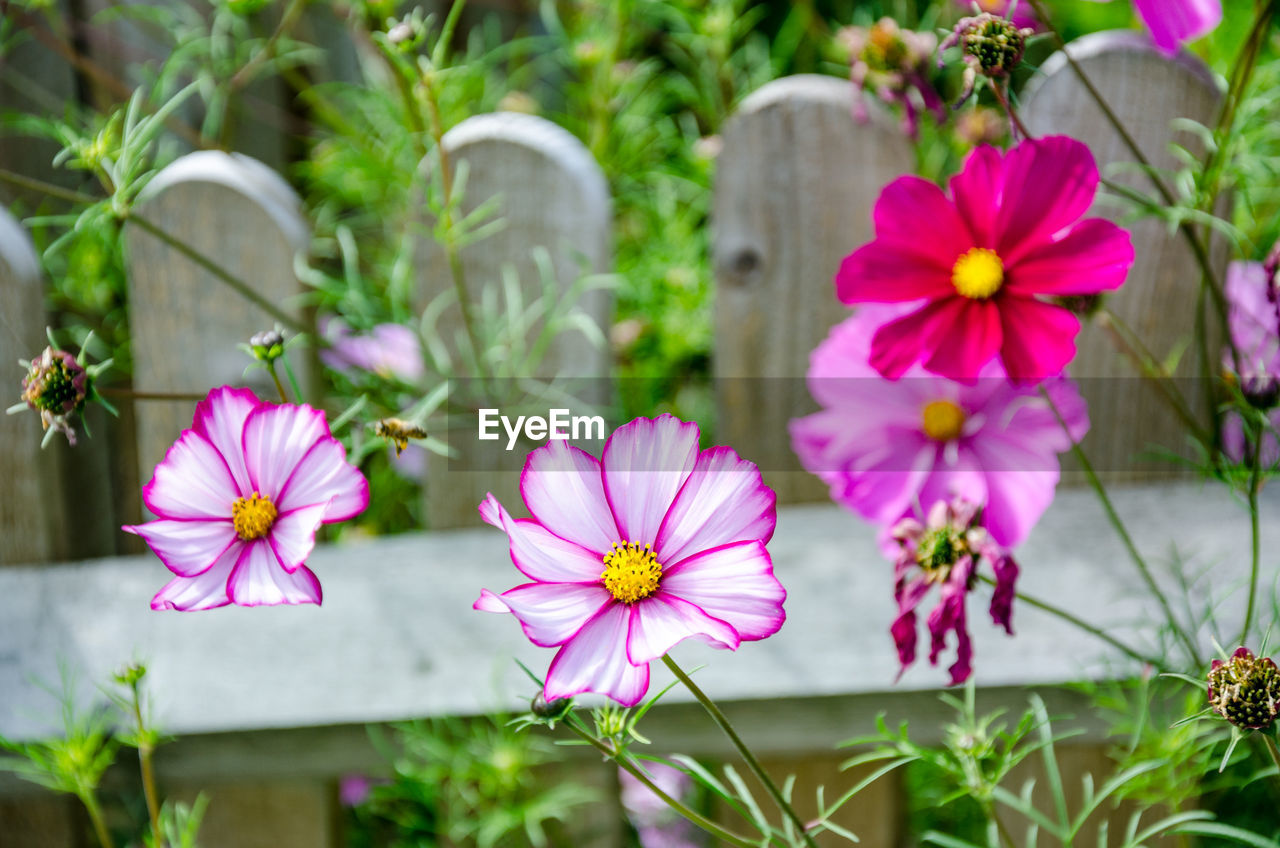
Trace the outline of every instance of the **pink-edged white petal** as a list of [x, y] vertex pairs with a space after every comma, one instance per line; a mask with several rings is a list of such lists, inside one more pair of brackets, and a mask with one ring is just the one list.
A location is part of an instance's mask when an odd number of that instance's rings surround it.
[[207, 439], [218, 451], [226, 462], [241, 495], [247, 497], [252, 494], [252, 487], [245, 464], [242, 443], [244, 423], [252, 410], [263, 404], [250, 389], [225, 386], [211, 391], [207, 397], [196, 405], [192, 429]]
[[627, 657], [632, 664], [646, 663], [665, 655], [677, 644], [687, 638], [697, 638], [717, 648], [735, 650], [741, 642], [739, 634], [728, 623], [712, 617], [696, 606], [668, 592], [661, 593], [630, 606], [630, 623], [627, 641]]
[[233, 603], [227, 592], [228, 579], [245, 546], [241, 543], [236, 543], [227, 548], [209, 569], [193, 578], [177, 577], [167, 583], [153, 598], [150, 604], [152, 610], [165, 610], [192, 611], [216, 608]]
[[643, 545], [653, 543], [665, 517], [681, 487], [690, 475], [697, 461], [699, 432], [697, 425], [681, 421], [670, 415], [662, 415], [654, 419], [638, 418], [618, 428], [609, 438], [603, 450], [602, 461], [605, 494], [623, 540]]
[[221, 454], [207, 439], [192, 430], [186, 430], [168, 450], [164, 459], [156, 468], [153, 478], [143, 489], [143, 500], [147, 507], [161, 519], [231, 519], [232, 504], [240, 495], [232, 474]]
[[279, 514], [267, 537], [276, 557], [286, 572], [292, 573], [303, 564], [314, 548], [316, 532], [325, 518], [326, 504], [320, 503]]
[[325, 505], [323, 521], [327, 523], [347, 520], [361, 513], [368, 505], [369, 495], [368, 482], [358, 469], [346, 462], [345, 448], [335, 439], [326, 436], [318, 440], [299, 460], [277, 496], [276, 505], [281, 512], [317, 504]]
[[227, 582], [227, 595], [235, 604], [243, 606], [265, 606], [286, 604], [321, 603], [322, 595], [320, 584], [312, 571], [305, 566], [300, 566], [291, 573], [285, 570], [265, 540], [259, 540], [245, 546]]
[[536, 521], [552, 533], [602, 556], [621, 538], [605, 497], [600, 462], [593, 456], [560, 440], [551, 440], [548, 444], [530, 452], [521, 475], [520, 487], [522, 498]]
[[219, 558], [237, 539], [232, 521], [228, 518], [221, 520], [158, 520], [139, 525], [123, 526], [122, 530], [142, 537], [170, 571], [182, 577], [195, 577], [209, 570]]
[[493, 495], [489, 493], [478, 509], [483, 520], [507, 533], [510, 544], [510, 555], [515, 566], [528, 577], [536, 581], [553, 583], [598, 582], [604, 569], [602, 556], [552, 533], [535, 521], [526, 519], [518, 520], [512, 518]]
[[527, 638], [539, 647], [556, 647], [564, 644], [576, 635], [604, 606], [612, 601], [610, 593], [601, 584], [567, 583], [530, 583], [519, 586], [495, 596], [485, 590], [472, 608], [494, 612], [510, 612], [518, 619]]
[[753, 541], [730, 545], [698, 553], [665, 569], [661, 581], [662, 591], [692, 603], [709, 615], [727, 623], [736, 630], [744, 641], [764, 639], [777, 631], [786, 619], [783, 607], [786, 591], [773, 575], [772, 563], [763, 543]]
[[251, 411], [245, 422], [242, 445], [251, 485], [253, 490], [279, 504], [280, 496], [286, 482], [309, 451], [319, 440], [331, 438], [323, 413], [305, 405], [271, 405], [265, 404]]
[[717, 447], [700, 453], [692, 472], [678, 493], [659, 530], [654, 548], [659, 562], [676, 562], [698, 551], [738, 541], [759, 540], [768, 542], [776, 526], [776, 495], [763, 481], [757, 466], [740, 458], [736, 452], [726, 447]]
[[587, 623], [577, 635], [560, 649], [550, 665], [544, 688], [544, 696], [549, 701], [591, 692], [607, 695], [624, 706], [634, 706], [643, 698], [649, 683], [649, 664], [634, 665], [628, 661], [626, 647], [630, 616], [628, 606], [621, 604], [613, 604], [608, 606]]

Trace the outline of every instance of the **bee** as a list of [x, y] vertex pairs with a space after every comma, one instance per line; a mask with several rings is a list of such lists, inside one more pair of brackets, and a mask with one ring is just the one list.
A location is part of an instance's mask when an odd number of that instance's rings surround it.
[[427, 432], [425, 428], [397, 418], [383, 418], [374, 423], [374, 431], [377, 436], [386, 439], [396, 446], [397, 457], [407, 447], [410, 439], [421, 439], [426, 438]]

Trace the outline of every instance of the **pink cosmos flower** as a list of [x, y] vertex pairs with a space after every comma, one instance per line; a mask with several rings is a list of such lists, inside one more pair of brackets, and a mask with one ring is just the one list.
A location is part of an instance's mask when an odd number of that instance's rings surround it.
[[548, 701], [594, 691], [629, 706], [640, 702], [649, 685], [649, 664], [688, 637], [696, 638], [718, 648], [736, 649], [742, 641], [764, 639], [783, 625], [785, 591], [774, 576], [766, 544], [775, 529], [775, 493], [762, 482], [758, 468], [725, 446], [699, 451], [697, 426], [664, 414], [656, 419], [638, 418], [617, 429], [607, 441], [600, 459], [556, 439], [530, 453], [521, 476], [521, 494], [532, 518], [514, 520], [491, 494], [479, 505], [482, 519], [508, 533], [512, 562], [530, 581], [498, 595], [484, 589], [474, 609], [513, 613], [534, 645], [559, 648], [545, 680], [544, 695]]
[[966, 607], [967, 594], [976, 585], [978, 564], [985, 558], [992, 566], [996, 583], [990, 606], [992, 621], [1012, 635], [1011, 620], [1018, 566], [1005, 550], [993, 541], [982, 526], [979, 507], [962, 499], [936, 502], [930, 507], [925, 525], [914, 518], [905, 518], [894, 527], [893, 536], [901, 547], [895, 563], [895, 597], [899, 610], [891, 628], [902, 671], [915, 661], [917, 633], [916, 610], [933, 584], [940, 587], [939, 602], [927, 617], [926, 626], [931, 637], [929, 663], [935, 666], [951, 631], [956, 634], [956, 661], [950, 668], [952, 686], [964, 682], [972, 673], [972, 648], [967, 626]]
[[[696, 848], [703, 844], [692, 824], [678, 814], [647, 786], [625, 769], [619, 768], [620, 801], [628, 819], [636, 830], [640, 848]], [[654, 784], [669, 796], [678, 800], [687, 801], [695, 788], [689, 775], [678, 768], [662, 763], [649, 761], [643, 765]]]
[[1174, 55], [1183, 43], [1189, 42], [1207, 34], [1217, 27], [1222, 18], [1221, 0], [1134, 0], [1134, 7], [1148, 29], [1156, 47], [1166, 55]]
[[320, 524], [348, 520], [367, 508], [369, 486], [361, 473], [345, 461], [345, 448], [331, 435], [323, 412], [304, 405], [277, 405], [260, 401], [249, 389], [216, 388], [196, 407], [193, 423], [170, 448], [142, 493], [145, 505], [159, 520], [122, 528], [143, 538], [176, 577], [151, 600], [152, 609], [201, 610], [233, 603], [244, 606], [321, 603], [322, 593], [317, 577], [304, 563], [314, 546], [314, 535]]
[[1230, 349], [1224, 353], [1224, 366], [1238, 374], [1241, 387], [1247, 397], [1273, 398], [1280, 386], [1280, 326], [1275, 303], [1271, 300], [1272, 282], [1262, 263], [1237, 261], [1229, 264], [1225, 284], [1225, 293], [1228, 303], [1228, 323], [1232, 341], [1239, 358], [1238, 364]]
[[931, 503], [960, 496], [984, 507], [985, 525], [998, 543], [1010, 548], [1023, 541], [1052, 500], [1059, 477], [1058, 456], [1089, 430], [1086, 406], [1072, 382], [1058, 377], [1041, 384], [1067, 423], [1069, 437], [1037, 388], [1010, 385], [998, 361], [987, 362], [971, 386], [930, 374], [914, 364], [896, 381], [885, 380], [870, 364], [872, 338], [878, 329], [912, 307], [867, 305], [836, 327], [812, 354], [807, 384], [823, 410], [790, 423], [793, 446], [803, 466], [829, 485], [832, 499], [869, 520], [887, 526]]
[[1080, 219], [1094, 199], [1099, 173], [1087, 146], [1073, 139], [1058, 136], [1024, 141], [1003, 155], [993, 147], [976, 148], [950, 183], [950, 198], [933, 183], [915, 176], [902, 176], [884, 188], [874, 208], [876, 239], [845, 258], [835, 278], [838, 297], [846, 303], [917, 302], [918, 308], [878, 329], [872, 344], [871, 363], [882, 376], [897, 380], [917, 361], [932, 373], [972, 383], [988, 362], [999, 357], [1010, 379], [1018, 383], [1034, 383], [1060, 373], [1074, 355], [1079, 322], [1069, 311], [1040, 298], [1067, 295], [1087, 295], [1121, 286], [1135, 257], [1128, 233], [1105, 219]]
[[425, 370], [420, 339], [414, 331], [400, 324], [386, 323], [377, 325], [366, 334], [355, 333], [341, 318], [327, 318], [320, 321], [320, 333], [332, 343], [329, 348], [320, 350], [320, 357], [323, 363], [334, 370], [348, 374], [357, 369], [369, 372], [384, 378], [393, 377], [411, 385], [422, 377]]

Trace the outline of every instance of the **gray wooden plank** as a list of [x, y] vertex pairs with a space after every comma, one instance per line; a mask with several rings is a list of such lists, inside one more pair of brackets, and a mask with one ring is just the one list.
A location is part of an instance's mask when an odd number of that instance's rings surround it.
[[[1172, 142], [1200, 150], [1193, 134], [1172, 125], [1180, 117], [1211, 126], [1222, 97], [1210, 70], [1186, 50], [1171, 58], [1158, 53], [1143, 34], [1128, 30], [1094, 33], [1070, 43], [1068, 50], [1128, 129], [1143, 152], [1158, 169], [1173, 169], [1177, 163], [1169, 149]], [[1138, 458], [1154, 444], [1185, 454], [1184, 429], [1153, 388], [1143, 382], [1101, 326], [1087, 322], [1077, 340], [1078, 355], [1068, 370], [1081, 382], [1093, 425], [1083, 445], [1095, 466], [1115, 479], [1150, 479], [1174, 472], [1168, 463]], [[1192, 339], [1200, 281], [1194, 258], [1183, 240], [1159, 220], [1149, 218], [1129, 224], [1137, 257], [1126, 284], [1106, 302], [1160, 360]], [[1139, 171], [1116, 167], [1134, 159], [1060, 53], [1052, 55], [1025, 88], [1021, 115], [1033, 135], [1066, 134], [1084, 141], [1092, 151], [1103, 175], [1153, 196], [1149, 179]], [[1193, 406], [1203, 412], [1203, 394], [1189, 378], [1199, 372], [1195, 346], [1188, 345], [1176, 373]], [[1113, 201], [1098, 201], [1090, 213], [1121, 221], [1130, 209]], [[1214, 255], [1220, 279], [1228, 257], [1220, 241]], [[1216, 367], [1221, 335], [1214, 332], [1210, 355]]]
[[782, 502], [826, 500], [826, 486], [800, 469], [791, 449], [787, 425], [791, 418], [816, 410], [804, 382], [811, 351], [849, 311], [835, 296], [833, 278], [842, 258], [873, 237], [871, 210], [882, 186], [915, 166], [911, 147], [894, 120], [869, 99], [870, 122], [862, 125], [852, 117], [855, 89], [846, 79], [800, 74], [771, 82], [745, 99], [723, 131], [724, 146], [717, 163], [713, 218], [713, 257], [716, 279], [714, 372], [717, 380], [718, 436], [761, 466]]
[[[473, 116], [451, 129], [443, 137], [452, 169], [465, 162], [468, 175], [462, 202], [462, 215], [499, 196], [497, 215], [505, 223], [500, 231], [461, 250], [466, 282], [474, 304], [487, 287], [502, 292], [504, 266], [515, 268], [527, 304], [542, 293], [542, 283], [532, 253], [539, 246], [550, 252], [560, 290], [565, 292], [581, 274], [609, 271], [612, 261], [612, 205], [605, 176], [585, 146], [566, 130], [540, 117], [521, 113], [503, 112]], [[428, 466], [427, 497], [428, 526], [435, 528], [479, 525], [476, 507], [490, 489], [506, 502], [517, 502], [512, 468], [518, 469], [524, 460], [478, 443], [474, 421], [446, 436], [458, 455], [449, 460], [435, 460]], [[572, 329], [558, 336], [536, 374], [517, 374], [522, 377], [579, 379], [585, 403], [606, 401], [610, 353]], [[422, 240], [420, 264], [424, 300], [452, 290], [454, 285], [444, 248], [431, 238]], [[603, 331], [611, 317], [612, 298], [606, 290], [588, 292], [576, 303]], [[463, 327], [456, 302], [446, 309], [437, 325], [446, 344], [456, 352], [453, 340]]]
[[[199, 151], [176, 160], [149, 183], [136, 207], [140, 216], [244, 281], [264, 298], [298, 319], [302, 314], [296, 299], [301, 287], [294, 273], [294, 256], [309, 245], [308, 229], [295, 194], [278, 174], [253, 159], [219, 151]], [[132, 222], [126, 225], [135, 385], [139, 391], [202, 394], [224, 384], [246, 385], [244, 371], [250, 360], [236, 346], [275, 323], [268, 314], [177, 250]], [[137, 404], [138, 473], [145, 482], [183, 428], [189, 427], [194, 404], [188, 401], [153, 401]], [[264, 371], [254, 371], [248, 383], [264, 398], [274, 397], [274, 389]], [[312, 370], [301, 356], [291, 359], [305, 388]]]
[[[325, 604], [318, 608], [227, 608], [205, 613], [150, 613], [146, 603], [168, 576], [159, 560], [149, 556], [0, 570], [0, 735], [20, 738], [40, 731], [51, 702], [29, 680], [54, 678], [61, 659], [98, 681], [134, 655], [148, 663], [157, 721], [178, 735], [351, 724], [426, 715], [482, 713], [500, 707], [520, 709], [531, 688], [511, 657], [544, 671], [553, 652], [530, 646], [513, 620], [470, 610], [482, 586], [500, 591], [522, 581], [510, 564], [503, 534], [487, 529], [401, 536], [319, 548], [309, 560], [325, 587]], [[788, 589], [788, 622], [776, 637], [716, 656], [700, 645], [681, 645], [675, 653], [685, 667], [706, 663], [698, 679], [714, 697], [729, 702], [791, 702], [868, 695], [871, 700], [931, 690], [945, 682], [945, 671], [919, 664], [894, 685], [898, 665], [887, 630], [893, 615], [891, 567], [877, 551], [872, 528], [830, 505], [783, 508], [771, 549], [778, 577]], [[1089, 491], [1066, 490], [1018, 553], [1024, 592], [1059, 603], [1123, 638], [1134, 638], [1137, 622], [1155, 612]], [[1247, 516], [1236, 501], [1195, 484], [1118, 490], [1114, 498], [1142, 550], [1159, 562], [1175, 539], [1195, 569], [1212, 567], [1217, 590], [1240, 585], [1248, 559]], [[1049, 684], [1108, 675], [1134, 666], [1112, 651], [1060, 621], [1021, 604], [1015, 608], [1016, 638], [990, 626], [979, 598], [970, 603], [977, 683], [983, 687]], [[1280, 491], [1266, 490], [1262, 502], [1264, 551], [1275, 551], [1280, 542]], [[1225, 621], [1244, 603], [1239, 591], [1219, 610]], [[675, 690], [667, 698], [678, 705], [688, 698]], [[662, 668], [654, 668], [654, 686], [663, 685]], [[846, 727], [837, 709], [826, 720]], [[832, 733], [815, 718], [813, 732]], [[1262, 565], [1275, 570], [1272, 553]]]
[[[46, 561], [67, 555], [62, 522], [58, 453], [39, 449], [43, 435], [39, 414], [31, 410], [8, 416], [0, 409], [0, 478], [6, 482], [0, 486], [0, 564]], [[26, 374], [19, 368], [17, 359], [35, 360], [46, 347], [43, 275], [31, 238], [8, 212], [0, 208], [0, 372], [6, 375], [3, 385], [10, 387], [1, 406], [6, 408], [19, 401], [20, 381]]]

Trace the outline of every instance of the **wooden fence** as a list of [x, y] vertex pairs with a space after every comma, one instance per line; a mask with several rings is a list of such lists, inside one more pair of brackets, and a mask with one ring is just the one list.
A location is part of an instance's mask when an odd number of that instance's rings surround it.
[[[184, 740], [161, 752], [161, 775], [175, 787], [214, 786], [208, 845], [331, 846], [336, 775], [376, 767], [360, 725], [419, 715], [482, 713], [526, 688], [503, 667], [495, 699], [488, 671], [514, 653], [536, 667], [547, 658], [517, 639], [509, 622], [471, 614], [470, 603], [482, 585], [497, 589], [511, 582], [501, 533], [463, 529], [319, 549], [311, 563], [327, 586], [324, 609], [228, 609], [196, 616], [149, 613], [145, 603], [167, 574], [150, 554], [63, 565], [36, 566], [115, 551], [74, 551], [67, 538], [142, 518], [138, 505], [88, 504], [94, 490], [64, 484], [82, 449], [42, 453], [34, 414], [0, 419], [0, 565], [0, 619], [0, 735], [32, 736], [42, 703], [25, 678], [50, 675], [59, 656], [99, 676], [138, 650], [150, 661], [159, 717]], [[910, 147], [873, 103], [869, 124], [852, 119], [852, 85], [835, 78], [801, 76], [774, 81], [746, 99], [725, 130], [713, 201], [718, 439], [761, 465], [786, 504], [825, 500], [825, 492], [793, 461], [785, 422], [813, 408], [801, 384], [811, 350], [848, 311], [835, 300], [831, 278], [840, 258], [871, 237], [870, 210], [882, 186], [911, 167]], [[790, 596], [784, 633], [706, 669], [706, 687], [725, 701], [774, 764], [804, 771], [803, 790], [838, 781], [830, 743], [866, 730], [878, 708], [936, 734], [938, 671], [916, 668], [896, 691], [888, 628], [891, 588], [869, 528], [831, 505], [785, 507], [771, 551]], [[149, 185], [138, 210], [149, 226], [126, 229], [135, 385], [142, 390], [193, 393], [240, 379], [244, 361], [234, 346], [272, 322], [263, 310], [227, 288], [205, 259], [252, 283], [258, 295], [308, 325], [294, 264], [309, 242], [298, 198], [271, 167], [239, 155], [200, 151], [175, 161]], [[527, 268], [533, 247], [552, 250], [560, 286], [572, 284], [581, 255], [595, 271], [610, 267], [609, 199], [602, 171], [579, 142], [541, 118], [484, 114], [458, 125], [445, 140], [454, 161], [469, 162], [469, 204], [500, 194], [506, 229], [463, 253], [471, 280], [486, 280], [507, 264]], [[1157, 166], [1167, 165], [1175, 118], [1212, 122], [1220, 96], [1205, 68], [1191, 58], [1165, 59], [1132, 34], [1102, 33], [1071, 45]], [[1118, 624], [1147, 611], [1134, 585], [1118, 573], [1123, 550], [1097, 531], [1104, 521], [1085, 491], [1064, 491], [1022, 552], [1027, 585], [1067, 606]], [[1016, 640], [977, 630], [979, 679], [989, 703], [1024, 704], [1018, 683], [1060, 683], [1129, 668], [1053, 619], [1021, 608]], [[1133, 229], [1139, 263], [1112, 307], [1163, 357], [1191, 331], [1198, 288], [1181, 245], [1160, 225], [1141, 223]], [[1117, 496], [1144, 550], [1164, 554], [1169, 538], [1186, 538], [1207, 561], [1242, 562], [1246, 519], [1235, 504], [1189, 487], [1147, 483]], [[33, 356], [43, 345], [39, 262], [19, 225], [0, 213], [0, 363]], [[1054, 57], [1028, 87], [1021, 106], [1034, 133], [1069, 133], [1090, 143], [1104, 171], [1128, 158], [1061, 57]], [[1173, 438], [1131, 379], [1085, 380], [1093, 425], [1086, 447], [1102, 467], [1119, 469], [1153, 440]], [[488, 488], [511, 492], [512, 474], [435, 469], [427, 480], [433, 529], [474, 524], [474, 505]], [[191, 404], [161, 403], [131, 409], [134, 491], [189, 419]], [[653, 716], [657, 744], [714, 757], [728, 754], [678, 695]], [[894, 846], [901, 837], [901, 799], [890, 778], [844, 822], [870, 837], [864, 844]], [[1085, 329], [1074, 374], [1091, 378], [1133, 376], [1097, 330]], [[565, 335], [551, 361], [605, 377], [608, 362]], [[419, 273], [423, 295], [450, 285], [436, 247], [423, 243]], [[1073, 754], [1080, 774], [1102, 762], [1098, 725], [1084, 718], [1092, 740]], [[24, 802], [0, 802], [0, 827], [38, 813]], [[588, 309], [604, 323], [611, 305], [601, 296]], [[1058, 706], [1082, 711], [1081, 699], [1058, 693]], [[0, 796], [22, 790], [4, 780]], [[617, 832], [592, 844], [616, 844]]]

